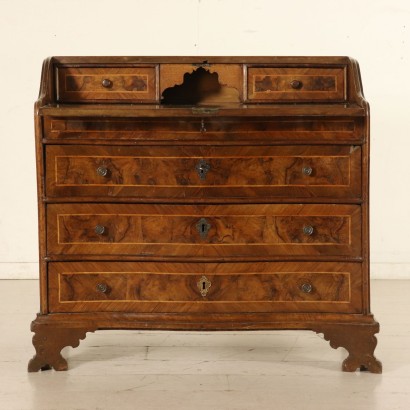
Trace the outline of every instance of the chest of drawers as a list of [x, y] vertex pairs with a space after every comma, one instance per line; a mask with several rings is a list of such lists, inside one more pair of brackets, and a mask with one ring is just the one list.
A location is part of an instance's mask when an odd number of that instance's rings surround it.
[[347, 372], [359, 368], [381, 373], [381, 363], [374, 358], [378, 325], [370, 311], [369, 282], [369, 107], [362, 94], [358, 63], [347, 57], [158, 58], [150, 57], [52, 57], [44, 61], [39, 98], [35, 105], [40, 247], [40, 311], [31, 326], [36, 354], [29, 364], [29, 372], [44, 369], [67, 370], [67, 363], [60, 353], [64, 346], [76, 347], [88, 332], [105, 329], [228, 330], [306, 329], [323, 334], [333, 348], [345, 347], [349, 354], [342, 367]]

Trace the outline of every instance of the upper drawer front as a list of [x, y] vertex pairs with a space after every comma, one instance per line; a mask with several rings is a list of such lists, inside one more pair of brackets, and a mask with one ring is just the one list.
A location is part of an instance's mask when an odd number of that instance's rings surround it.
[[345, 82], [345, 68], [292, 68], [288, 67], [278, 68], [256, 67], [249, 67], [248, 72], [248, 99], [255, 101], [287, 101], [342, 101], [346, 99]]
[[361, 257], [361, 209], [359, 205], [194, 205], [80, 204], [50, 204], [47, 208], [47, 245], [49, 254], [130, 255], [172, 257], [179, 256], [190, 257], [224, 257], [294, 255], [350, 256]]
[[79, 102], [84, 101], [119, 100], [125, 100], [134, 102], [145, 101], [143, 102], [156, 101], [156, 71], [155, 67], [112, 68], [98, 68], [82, 67], [80, 68], [68, 67], [58, 68], [57, 76], [58, 80], [57, 99], [60, 102]]
[[207, 312], [276, 312], [280, 311], [305, 312], [359, 312], [361, 308], [361, 263], [312, 262], [246, 263], [184, 263], [144, 262], [51, 262], [49, 266], [48, 278], [49, 282], [49, 299], [51, 312], [104, 312], [109, 311], [134, 312], [173, 312], [188, 311], [192, 313]]
[[245, 198], [294, 197], [360, 197], [360, 185], [361, 148], [349, 146], [323, 146], [205, 147], [184, 146], [180, 147], [157, 147], [59, 146], [49, 145], [46, 151], [47, 197], [68, 196], [95, 196], [153, 198], [169, 199], [239, 197]]
[[340, 144], [363, 143], [364, 139], [363, 123], [362, 119], [353, 119], [349, 118], [341, 119], [316, 119], [296, 118], [279, 120], [255, 119], [257, 118], [241, 119], [218, 117], [191, 118], [183, 117], [177, 119], [162, 118], [154, 119], [101, 119], [79, 118], [71, 119], [44, 117], [44, 135], [47, 140], [54, 140], [58, 139], [79, 144], [87, 144], [96, 141], [107, 144], [115, 141], [127, 143], [169, 143], [182, 145], [188, 142], [194, 143], [211, 141], [213, 145], [241, 145], [245, 144], [258, 145], [266, 144], [321, 143]]

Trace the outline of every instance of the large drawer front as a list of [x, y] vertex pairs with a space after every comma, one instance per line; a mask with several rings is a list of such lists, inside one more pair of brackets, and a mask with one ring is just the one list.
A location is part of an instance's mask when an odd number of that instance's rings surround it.
[[130, 255], [172, 257], [178, 256], [239, 258], [245, 256], [306, 255], [341, 256], [350, 256], [359, 257], [361, 253], [361, 207], [356, 205], [205, 205], [71, 204], [50, 204], [47, 208], [47, 244], [49, 254]]
[[109, 100], [123, 100], [136, 102], [141, 101], [147, 102], [152, 101], [156, 101], [156, 69], [153, 67], [116, 67], [118, 68], [69, 67], [59, 68], [57, 72], [58, 79], [57, 100], [60, 102], [77, 102]]
[[347, 146], [223, 147], [126, 147], [122, 146], [108, 147], [48, 146], [46, 151], [47, 197], [70, 196], [94, 196], [156, 198], [185, 198], [258, 197], [360, 197], [360, 188], [361, 147]]
[[241, 145], [245, 143], [249, 145], [262, 145], [303, 143], [308, 144], [319, 143], [338, 144], [363, 143], [364, 139], [362, 119], [356, 119], [348, 118], [344, 119], [320, 118], [316, 119], [308, 118], [273, 119], [259, 118], [238, 118], [211, 116], [198, 117], [179, 117], [178, 119], [162, 118], [151, 119], [147, 118], [131, 119], [105, 118], [107, 119], [44, 117], [44, 135], [46, 139], [55, 140], [71, 141], [77, 144], [86, 144], [92, 141], [100, 141], [104, 143], [117, 141], [148, 142], [153, 144], [170, 143], [182, 145], [188, 142], [201, 142], [212, 141], [212, 145]]
[[345, 83], [345, 68], [298, 68], [284, 67], [280, 68], [264, 67], [250, 67], [248, 70], [248, 96], [249, 100], [272, 101], [328, 101], [342, 101], [346, 98]]
[[273, 312], [281, 311], [290, 312], [358, 312], [361, 308], [360, 281], [361, 275], [361, 263], [306, 263], [281, 262], [277, 263], [176, 263], [125, 262], [56, 262], [49, 265], [50, 311], [55, 312], [125, 311], [130, 312]]

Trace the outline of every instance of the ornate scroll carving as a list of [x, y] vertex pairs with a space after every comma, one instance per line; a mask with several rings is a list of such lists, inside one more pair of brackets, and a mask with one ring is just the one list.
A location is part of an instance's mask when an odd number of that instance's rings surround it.
[[67, 346], [75, 347], [79, 346], [80, 340], [85, 339], [87, 332], [94, 332], [97, 327], [75, 327], [72, 325], [59, 325], [39, 323], [34, 320], [31, 325], [31, 330], [35, 333], [33, 337], [33, 344], [37, 352], [29, 362], [28, 367], [28, 372], [36, 372], [40, 370], [48, 370], [52, 368], [58, 371], [63, 371], [68, 369], [67, 362], [60, 353], [63, 348]]
[[323, 333], [325, 340], [329, 341], [332, 348], [344, 347], [349, 353], [348, 357], [343, 361], [342, 370], [348, 372], [353, 372], [357, 369], [363, 370], [367, 370], [373, 373], [382, 373], [382, 363], [375, 358], [374, 353], [377, 344], [377, 340], [374, 334], [379, 332], [379, 324], [375, 322], [368, 324], [345, 324], [341, 323], [331, 324], [317, 324], [311, 329], [318, 333]]

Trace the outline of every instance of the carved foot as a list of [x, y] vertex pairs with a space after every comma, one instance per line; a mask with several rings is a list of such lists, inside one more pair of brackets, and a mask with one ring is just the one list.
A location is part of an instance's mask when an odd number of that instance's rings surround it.
[[377, 344], [377, 340], [374, 334], [379, 332], [379, 324], [376, 322], [368, 324], [344, 324], [340, 323], [334, 324], [317, 324], [313, 330], [317, 333], [323, 333], [325, 340], [329, 341], [332, 348], [344, 347], [348, 351], [349, 355], [344, 361], [342, 365], [342, 370], [348, 372], [355, 372], [358, 368], [362, 371], [367, 370], [373, 373], [382, 373], [382, 363], [375, 358], [374, 353]]
[[52, 368], [58, 371], [68, 370], [67, 362], [60, 353], [65, 346], [77, 347], [81, 340], [85, 339], [87, 332], [96, 330], [95, 328], [75, 327], [71, 327], [59, 325], [40, 323], [33, 321], [31, 325], [31, 330], [35, 333], [33, 337], [33, 344], [36, 350], [35, 356], [29, 361], [28, 368], [28, 372], [36, 372], [40, 370], [48, 370]]

